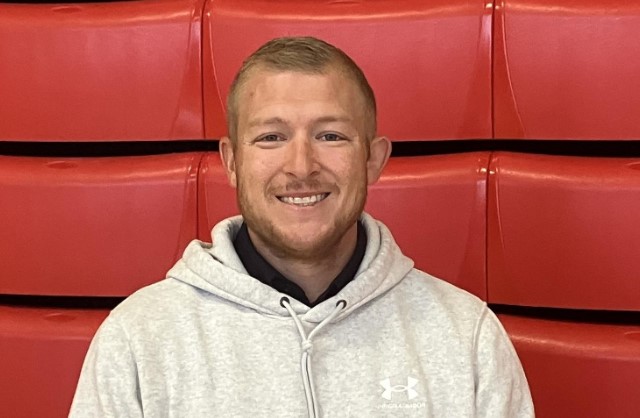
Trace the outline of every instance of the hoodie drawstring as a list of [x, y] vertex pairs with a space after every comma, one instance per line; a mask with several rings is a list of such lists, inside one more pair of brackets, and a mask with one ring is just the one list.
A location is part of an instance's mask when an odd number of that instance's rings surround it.
[[302, 352], [301, 359], [301, 371], [304, 387], [308, 410], [309, 418], [315, 418], [319, 416], [319, 413], [311, 367], [311, 362], [310, 358], [313, 346], [312, 341], [313, 337], [326, 325], [330, 323], [346, 306], [346, 301], [342, 300], [338, 301], [334, 310], [323, 320], [307, 335], [300, 319], [296, 313], [291, 307], [288, 297], [282, 297], [280, 303], [288, 312], [294, 321], [302, 340], [301, 345]]

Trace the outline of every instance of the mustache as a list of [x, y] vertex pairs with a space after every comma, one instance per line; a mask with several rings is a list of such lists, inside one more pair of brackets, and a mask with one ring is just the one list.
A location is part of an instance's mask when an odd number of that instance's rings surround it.
[[325, 182], [320, 181], [316, 179], [306, 179], [304, 180], [292, 180], [282, 185], [272, 186], [269, 191], [274, 194], [280, 194], [288, 192], [311, 191], [330, 191], [333, 189], [332, 185]]
[[320, 181], [311, 179], [311, 180], [298, 181], [294, 181], [288, 182], [285, 186], [285, 191], [296, 191], [312, 189], [319, 189], [322, 185]]

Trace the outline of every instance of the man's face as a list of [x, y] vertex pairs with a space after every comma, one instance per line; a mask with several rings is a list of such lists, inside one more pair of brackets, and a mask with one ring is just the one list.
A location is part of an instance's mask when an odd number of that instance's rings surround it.
[[364, 207], [368, 184], [376, 181], [388, 157], [389, 147], [386, 138], [376, 138], [370, 144], [365, 135], [365, 105], [363, 97], [354, 83], [339, 72], [330, 70], [323, 74], [306, 74], [298, 72], [275, 72], [259, 69], [254, 71], [239, 92], [237, 138], [235, 147], [225, 138], [221, 143], [221, 151], [231, 184], [238, 189], [238, 202], [253, 241], [258, 248], [266, 249], [277, 256], [310, 259], [325, 256], [356, 240], [356, 222]]

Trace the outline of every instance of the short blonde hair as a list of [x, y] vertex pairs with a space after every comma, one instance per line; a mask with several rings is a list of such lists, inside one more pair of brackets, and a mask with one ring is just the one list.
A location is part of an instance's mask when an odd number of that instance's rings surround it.
[[367, 140], [371, 140], [376, 134], [376, 103], [374, 93], [363, 72], [351, 58], [341, 50], [330, 44], [314, 37], [284, 37], [270, 40], [247, 58], [233, 80], [227, 100], [227, 121], [228, 133], [232, 143], [236, 143], [238, 119], [238, 102], [241, 88], [254, 70], [261, 69], [283, 72], [291, 71], [309, 74], [325, 74], [329, 71], [334, 69], [344, 73], [349, 78], [355, 82], [365, 101], [366, 129]]

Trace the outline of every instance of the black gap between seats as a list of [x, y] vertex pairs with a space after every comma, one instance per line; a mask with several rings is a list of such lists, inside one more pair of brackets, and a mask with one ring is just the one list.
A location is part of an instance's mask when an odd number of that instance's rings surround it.
[[210, 140], [186, 140], [184, 141], [147, 141], [125, 142], [22, 142], [0, 141], [0, 155], [15, 156], [48, 157], [102, 157], [133, 156], [154, 155], [187, 152], [218, 151], [218, 141]]
[[[561, 141], [534, 140], [479, 140], [416, 141], [408, 142], [394, 142], [392, 148], [392, 157], [442, 155], [481, 151], [503, 151], [523, 153], [565, 156], [640, 158], [640, 141]], [[99, 157], [152, 155], [187, 152], [219, 151], [218, 140], [186, 140], [182, 141], [144, 141], [122, 142], [32, 142], [0, 141], [0, 155], [46, 157]]]
[[582, 141], [538, 140], [489, 140], [480, 139], [474, 140], [426, 141], [404, 142], [394, 142], [392, 148], [392, 156], [413, 156], [430, 155], [451, 154], [480, 151], [503, 151], [523, 153], [565, 156], [606, 157], [640, 157], [640, 140], [636, 141]]
[[640, 311], [623, 311], [601, 310], [569, 309], [531, 307], [493, 304], [489, 304], [490, 308], [497, 314], [504, 314], [516, 316], [528, 317], [538, 319], [562, 321], [581, 323], [619, 325], [640, 325]]
[[88, 297], [54, 296], [9, 295], [0, 295], [0, 305], [19, 307], [47, 308], [62, 309], [107, 309], [111, 310], [124, 300], [124, 297]]

